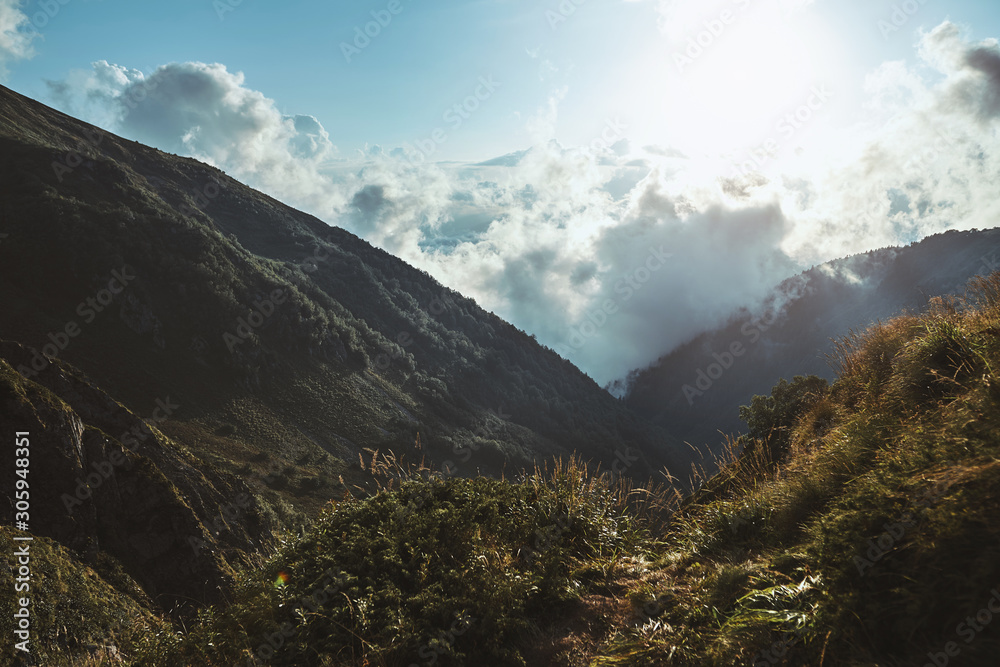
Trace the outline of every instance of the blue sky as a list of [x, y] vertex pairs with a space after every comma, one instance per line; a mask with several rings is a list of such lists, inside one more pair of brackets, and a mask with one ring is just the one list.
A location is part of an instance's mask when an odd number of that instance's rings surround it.
[[[439, 152], [443, 159], [479, 160], [524, 148], [532, 143], [523, 121], [544, 104], [553, 90], [567, 86], [555, 137], [566, 144], [585, 143], [608, 117], [633, 115], [636, 106], [656, 107], [658, 102], [635, 92], [622, 94], [621, 82], [635, 77], [652, 87], [672, 73], [670, 36], [660, 30], [656, 1], [587, 0], [578, 6], [569, 0], [561, 4], [575, 11], [563, 18], [559, 1], [483, 0], [474, 2], [399, 0], [400, 13], [348, 64], [340, 44], [353, 42], [355, 28], [372, 21], [371, 12], [386, 12], [389, 1], [342, 2], [245, 0], [227, 12], [211, 0], [174, 0], [169, 3], [139, 3], [122, 0], [68, 0], [41, 29], [44, 39], [35, 41], [36, 57], [15, 64], [5, 84], [31, 97], [46, 99], [45, 79], [60, 80], [70, 71], [100, 60], [148, 72], [168, 62], [216, 62], [246, 75], [246, 85], [277, 101], [283, 113], [315, 115], [330, 132], [332, 140], [345, 154], [368, 143], [394, 147], [419, 138], [441, 125], [442, 113], [473, 91], [480, 76], [493, 76], [502, 88]], [[928, 0], [902, 28], [886, 39], [877, 22], [891, 17], [894, 2], [816, 2], [779, 32], [760, 36], [761, 41], [790, 38], [805, 26], [819, 24], [828, 31], [829, 49], [814, 62], [815, 79], [839, 82], [845, 104], [854, 101], [863, 73], [885, 60], [912, 58], [915, 32], [949, 18], [971, 25], [977, 38], [1000, 34], [1000, 4], [989, 2]], [[20, 6], [31, 17], [42, 11], [43, 4], [28, 1]], [[706, 20], [728, 3], [707, 3]]]
[[[400, 0], [401, 11], [364, 50], [348, 63], [339, 44], [354, 41], [354, 28], [372, 21], [371, 12], [385, 11], [389, 2], [265, 2], [246, 0], [220, 17], [210, 0], [179, 0], [168, 3], [70, 0], [44, 28], [35, 59], [18, 64], [6, 85], [33, 97], [45, 98], [44, 79], [61, 79], [69, 71], [100, 59], [149, 72], [158, 65], [176, 61], [218, 62], [245, 74], [247, 85], [278, 101], [284, 112], [313, 114], [330, 129], [337, 144], [349, 150], [371, 142], [394, 146], [419, 137], [440, 125], [443, 112], [471, 92], [480, 76], [494, 76], [504, 92], [478, 114], [463, 140], [448, 147], [449, 158], [484, 158], [528, 145], [518, 117], [532, 112], [544, 101], [553, 82], [540, 80], [540, 59], [550, 58], [569, 71], [561, 76], [567, 82], [585, 79], [588, 87], [606, 85], [614, 76], [611, 60], [634, 49], [616, 37], [640, 31], [644, 40], [656, 37], [650, 7], [626, 3], [590, 3], [557, 30], [552, 30], [541, 8], [527, 2], [427, 2]], [[541, 54], [533, 60], [528, 51]]]
[[[211, 163], [258, 189], [352, 232], [431, 273], [562, 353], [603, 384], [647, 364], [742, 308], [759, 308], [776, 284], [816, 264], [874, 248], [905, 244], [944, 230], [995, 227], [1000, 214], [994, 186], [1000, 179], [1000, 2], [928, 0], [543, 0], [288, 2], [201, 0], [143, 3], [110, 0], [0, 0], [0, 81], [15, 90], [127, 137]], [[343, 48], [365, 29], [378, 34], [347, 58]], [[41, 36], [28, 34], [33, 16]], [[599, 313], [612, 300], [614, 316]]]

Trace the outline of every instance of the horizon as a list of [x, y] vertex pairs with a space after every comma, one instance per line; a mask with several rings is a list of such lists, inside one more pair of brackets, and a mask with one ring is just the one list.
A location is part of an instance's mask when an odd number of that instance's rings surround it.
[[0, 2], [0, 84], [130, 139], [211, 163], [253, 187], [355, 234], [409, 262], [560, 352], [603, 386], [649, 364], [699, 333], [720, 326], [736, 309], [761, 307], [773, 287], [815, 264], [881, 247], [903, 246], [942, 231], [996, 227], [991, 182], [998, 169], [996, 119], [1000, 111], [1000, 8], [977, 3], [902, 2], [835, 6], [825, 0], [691, 2], [634, 0], [606, 3], [449, 2], [427, 8], [402, 0], [336, 8], [309, 1], [274, 7], [222, 0], [143, 8], [120, 2]]

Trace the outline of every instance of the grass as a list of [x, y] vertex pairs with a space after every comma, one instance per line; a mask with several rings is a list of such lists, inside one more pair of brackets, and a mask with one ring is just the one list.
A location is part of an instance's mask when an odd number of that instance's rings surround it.
[[928, 312], [879, 324], [843, 339], [838, 348], [839, 379], [828, 388], [807, 377], [777, 384], [772, 396], [754, 400], [747, 415], [766, 427], [754, 437], [731, 441], [717, 476], [697, 479], [700, 489], [686, 499], [660, 486], [643, 489], [577, 461], [557, 462], [510, 480], [448, 478], [371, 449], [357, 463], [373, 485], [343, 485], [344, 499], [328, 504], [301, 537], [290, 538], [263, 567], [242, 573], [233, 604], [204, 610], [189, 626], [123, 635], [122, 651], [133, 665], [214, 665], [257, 664], [320, 666], [503, 665], [623, 666], [670, 665], [922, 665], [952, 644], [966, 664], [988, 664], [1000, 651], [1000, 634], [983, 612], [1000, 582], [1000, 383], [992, 371], [1000, 361], [1000, 273], [973, 283], [964, 298], [936, 300]]
[[128, 649], [136, 664], [177, 665], [243, 665], [254, 656], [276, 665], [408, 665], [432, 659], [438, 665], [519, 665], [551, 619], [615, 577], [625, 556], [649, 552], [657, 519], [670, 510], [671, 497], [636, 490], [575, 460], [536, 470], [515, 484], [500, 480], [427, 477], [425, 469], [403, 471], [372, 451], [369, 468], [392, 474], [381, 492], [366, 498], [349, 497], [326, 508], [303, 538], [290, 542], [261, 571], [245, 575], [233, 605], [224, 610], [206, 610], [197, 624], [181, 634], [161, 634]]
[[[606, 664], [859, 664], [922, 664], [950, 642], [957, 642], [964, 660], [984, 662], [1000, 648], [996, 630], [988, 625], [973, 637], [957, 632], [966, 618], [980, 611], [1000, 578], [1000, 520], [996, 511], [1000, 500], [1000, 393], [994, 372], [1000, 357], [1000, 274], [974, 282], [965, 298], [935, 300], [926, 315], [902, 317], [848, 337], [838, 347], [839, 380], [795, 419], [788, 454], [775, 464], [753, 456], [767, 447], [750, 447], [689, 501], [668, 535], [674, 551], [668, 568], [677, 602], [664, 612], [659, 626], [636, 629], [611, 641], [607, 652], [620, 658]], [[737, 599], [725, 591], [734, 583], [750, 581], [750, 590]], [[767, 653], [769, 645], [794, 640], [781, 656]]]
[[[30, 590], [14, 594], [14, 570], [0, 567], [0, 584], [5, 592], [0, 617], [0, 629], [4, 637], [4, 653], [8, 656], [16, 655], [10, 639], [15, 628], [13, 618], [15, 599], [23, 596], [30, 600], [30, 640], [28, 645], [35, 663], [54, 667], [96, 665], [105, 646], [131, 644], [150, 632], [165, 631], [169, 626], [147, 610], [148, 602], [138, 585], [123, 572], [120, 565], [103, 556], [91, 567], [80, 563], [66, 548], [47, 538], [35, 536], [30, 545]], [[21, 546], [26, 543], [14, 542], [15, 530], [0, 526], [0, 535], [5, 544]]]

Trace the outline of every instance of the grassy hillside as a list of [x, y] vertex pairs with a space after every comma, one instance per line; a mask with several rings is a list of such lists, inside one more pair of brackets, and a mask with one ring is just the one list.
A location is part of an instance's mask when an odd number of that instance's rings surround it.
[[[93, 570], [116, 595], [144, 594], [134, 602], [159, 622], [189, 623], [198, 609], [231, 601], [236, 571], [273, 554], [279, 538], [300, 535], [332, 498], [366, 497], [377, 490], [375, 468], [390, 459], [401, 469], [423, 468], [447, 479], [518, 474], [538, 461], [569, 460], [574, 453], [626, 475], [646, 479], [673, 461], [678, 444], [664, 431], [637, 417], [570, 363], [462, 295], [342, 229], [286, 206], [207, 165], [125, 140], [0, 87], [0, 393], [0, 425], [6, 433], [31, 431], [37, 452], [31, 533], [61, 544], [66, 572]], [[99, 614], [60, 629], [57, 616], [39, 617], [38, 650], [64, 650], [67, 662], [84, 655], [91, 636], [108, 635], [108, 643], [123, 643], [121, 629]], [[14, 498], [14, 470], [0, 474], [0, 495]], [[0, 525], [13, 525], [14, 503], [2, 503]], [[87, 605], [74, 588], [63, 603]]]
[[663, 496], [633, 495], [623, 480], [592, 476], [576, 461], [549, 471], [539, 470], [516, 483], [480, 478], [473, 480], [426, 478], [414, 470], [400, 486], [367, 499], [347, 499], [329, 506], [308, 536], [290, 543], [261, 571], [246, 575], [233, 606], [204, 613], [200, 625], [183, 635], [161, 636], [125, 650], [140, 664], [187, 665], [234, 665], [256, 660], [277, 665], [408, 665], [412, 663], [450, 665], [518, 665], [533, 657], [533, 664], [544, 664], [545, 641], [577, 606], [584, 592], [604, 585], [626, 556], [633, 561], [652, 542], [649, 529], [668, 508]]
[[843, 339], [838, 348], [839, 376], [832, 386], [817, 378], [796, 377], [742, 409], [751, 431], [719, 473], [683, 502], [654, 489], [632, 489], [576, 464], [512, 481], [421, 480], [418, 473], [372, 497], [332, 503], [307, 536], [289, 543], [259, 572], [245, 574], [236, 604], [209, 612], [187, 634], [162, 636], [128, 648], [137, 664], [254, 664], [254, 660], [291, 665], [847, 665], [994, 664], [1000, 643], [992, 609], [1000, 606], [1000, 383], [993, 370], [1000, 362], [1000, 273], [976, 281], [966, 298], [937, 299], [928, 313], [900, 318]]
[[918, 317], [903, 317], [847, 338], [838, 346], [839, 374], [830, 389], [800, 393], [801, 401], [758, 400], [744, 414], [773, 425], [683, 507], [666, 539], [669, 546], [660, 561], [665, 593], [672, 599], [658, 626], [637, 629], [613, 641], [602, 664], [755, 664], [898, 665], [925, 664], [935, 655], [942, 665], [961, 654], [960, 664], [990, 664], [1000, 645], [996, 628], [975, 618], [989, 603], [1000, 580], [998, 504], [1000, 500], [1000, 382], [993, 370], [1000, 361], [1000, 274], [976, 281], [967, 299], [934, 300], [930, 312]]
[[[48, 538], [35, 538], [30, 545], [32, 565], [30, 595], [35, 602], [31, 608], [32, 638], [29, 644], [35, 664], [59, 667], [84, 664], [99, 665], [104, 659], [118, 656], [117, 646], [137, 641], [147, 633], [169, 632], [169, 624], [149, 612], [150, 600], [113, 559], [103, 559], [93, 567], [83, 564], [65, 547]], [[15, 582], [13, 570], [1, 568], [0, 582], [5, 592], [0, 617], [0, 630], [4, 638], [2, 645], [4, 664], [29, 664], [10, 659], [17, 656], [11, 642], [15, 628], [13, 595]], [[0, 535], [5, 544], [14, 544], [15, 530], [0, 526]]]

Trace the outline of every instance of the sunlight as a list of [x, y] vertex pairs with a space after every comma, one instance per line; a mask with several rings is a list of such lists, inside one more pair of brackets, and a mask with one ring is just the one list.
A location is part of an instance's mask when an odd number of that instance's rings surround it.
[[638, 110], [636, 123], [647, 136], [649, 143], [666, 143], [684, 151], [704, 155], [742, 152], [773, 137], [784, 117], [809, 100], [814, 86], [821, 85], [831, 70], [831, 60], [819, 57], [829, 41], [815, 25], [808, 25], [776, 4], [740, 7], [741, 3], [718, 3], [714, 9], [696, 8], [686, 3], [669, 16], [674, 20], [663, 24], [664, 41], [653, 48], [646, 61], [658, 63], [657, 78], [650, 81], [647, 66], [645, 86], [634, 79], [628, 82], [634, 92], [630, 96]]

